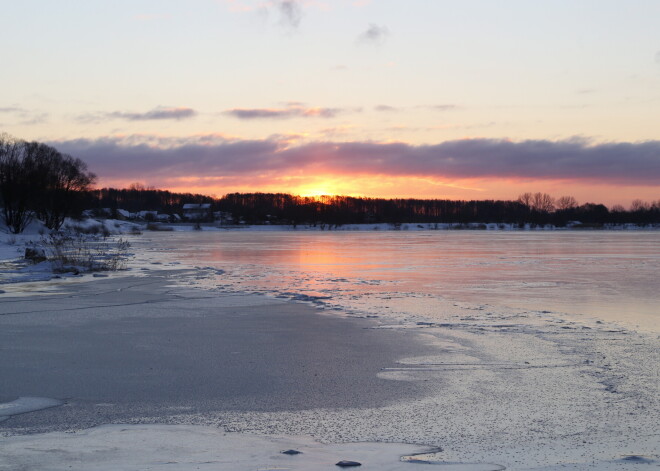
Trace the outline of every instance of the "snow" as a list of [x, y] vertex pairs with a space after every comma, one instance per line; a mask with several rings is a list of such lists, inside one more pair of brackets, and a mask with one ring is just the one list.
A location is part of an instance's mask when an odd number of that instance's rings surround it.
[[[360, 469], [417, 469], [421, 464], [401, 463], [401, 457], [426, 452], [411, 459], [427, 461], [444, 470], [480, 471], [506, 469], [549, 471], [590, 469], [615, 470], [649, 469], [660, 464], [657, 428], [657, 378], [651, 370], [658, 362], [657, 336], [653, 338], [600, 321], [571, 319], [560, 313], [460, 303], [408, 293], [398, 302], [385, 295], [354, 299], [349, 306], [339, 304], [339, 294], [290, 292], [280, 295], [319, 306], [327, 315], [380, 316], [380, 328], [418, 330], [438, 351], [437, 355], [401, 359], [397, 367], [382, 370], [378, 376], [395, 381], [427, 382], [437, 389], [430, 397], [376, 408], [329, 410], [319, 409], [284, 412], [229, 412], [207, 415], [184, 413], [172, 415], [169, 425], [124, 424], [103, 426], [85, 430], [5, 437], [0, 448], [0, 469], [68, 470], [161, 469], [174, 470], [337, 469], [333, 464], [346, 458], [364, 463]], [[172, 277], [173, 291], [185, 297], [183, 287], [204, 288], [217, 306], [239, 302], [218, 288], [228, 273], [215, 267], [201, 267]], [[39, 239], [43, 228], [33, 222], [24, 235], [0, 235], [0, 258], [8, 262], [17, 258], [28, 241]], [[26, 396], [0, 405], [0, 420], [62, 404], [59, 400]], [[140, 254], [134, 268], [172, 270], [180, 263], [161, 256], [168, 237], [165, 233], [158, 247]], [[99, 225], [114, 233], [129, 232], [137, 225], [120, 221], [89, 221], [68, 222], [89, 229]], [[66, 283], [66, 292], [75, 293], [77, 279], [32, 283], [28, 295], [54, 289], [55, 283]], [[253, 226], [239, 231], [294, 231], [290, 226]], [[390, 225], [342, 226], [341, 230], [392, 230]], [[286, 448], [300, 449], [304, 454], [290, 457], [279, 453]], [[430, 452], [427, 448], [402, 442], [444, 447], [442, 452]], [[33, 280], [48, 266], [31, 266]], [[173, 225], [176, 231], [193, 231], [193, 225]], [[339, 289], [356, 280], [336, 278]], [[410, 225], [407, 230], [430, 230], [425, 226]], [[299, 226], [296, 230], [321, 230]], [[415, 304], [415, 311], [405, 304]]]
[[[65, 274], [57, 275], [53, 274], [53, 266], [49, 261], [34, 263], [24, 258], [26, 247], [44, 247], [44, 240], [50, 232], [39, 220], [33, 220], [21, 234], [10, 234], [5, 225], [0, 225], [0, 283], [2, 287], [0, 293], [11, 293], [15, 295], [29, 295], [31, 289], [20, 283], [33, 282], [43, 282], [64, 276], [72, 276]], [[97, 234], [97, 237], [114, 236], [133, 233], [140, 230], [141, 226], [131, 222], [116, 220], [87, 218], [76, 220], [67, 218], [60, 231], [74, 233]], [[46, 287], [45, 291], [52, 291]], [[35, 294], [40, 291], [36, 289]]]
[[[616, 274], [623, 267], [643, 298], [650, 299], [643, 286], [653, 286], [653, 273], [657, 273], [657, 234], [608, 234], [600, 231], [597, 238], [585, 233], [559, 234], [502, 234], [511, 244], [531, 246], [532, 255], [514, 254], [503, 244], [492, 260], [467, 260], [460, 250], [462, 245], [472, 246], [478, 236], [492, 241], [495, 234], [437, 234], [442, 247], [420, 247], [430, 273], [437, 273], [425, 283], [437, 283], [446, 295], [451, 285], [442, 273], [457, 279], [459, 286], [466, 281], [459, 269], [478, 270], [484, 279], [475, 287], [468, 281], [467, 289], [473, 292], [474, 302], [462, 302], [401, 287], [409, 262], [418, 273], [420, 260], [412, 256], [410, 248], [432, 234], [405, 237], [407, 249], [400, 269], [381, 243], [402, 251], [402, 246], [392, 242], [393, 233], [376, 236], [374, 258], [366, 257], [368, 241], [351, 238], [353, 249], [348, 250], [345, 235], [301, 234], [299, 244], [288, 244], [292, 237], [288, 233], [275, 237], [209, 234], [217, 254], [205, 245], [202, 233], [187, 242], [186, 258], [164, 256], [158, 245], [181, 247], [171, 236], [154, 237], [140, 257], [157, 260], [166, 268], [174, 259], [198, 266], [196, 280], [178, 279], [178, 286], [200, 286], [221, 293], [249, 290], [313, 305], [325, 314], [378, 318], [382, 329], [404, 329], [422, 332], [441, 352], [436, 356], [401, 359], [398, 367], [381, 371], [380, 377], [398, 381], [428, 382], [437, 385], [437, 393], [428, 399], [376, 409], [296, 411], [290, 414], [275, 413], [221, 414], [215, 417], [178, 417], [183, 423], [229, 426], [232, 431], [314, 436], [324, 442], [359, 441], [402, 441], [443, 446], [442, 460], [463, 463], [474, 461], [504, 464], [510, 469], [636, 469], [648, 459], [657, 461], [660, 448], [655, 430], [658, 418], [657, 373], [654, 368], [660, 361], [656, 323], [639, 329], [640, 317], [627, 320], [620, 312], [610, 319], [546, 309], [551, 300], [538, 296], [587, 293], [597, 313], [619, 298], [628, 285], [611, 277], [593, 278], [604, 267]], [[557, 238], [572, 246], [588, 241], [593, 250], [567, 260], [557, 254]], [[528, 306], [515, 308], [478, 301], [493, 289], [508, 303], [511, 297], [528, 298]], [[387, 283], [374, 272], [384, 259], [396, 278]], [[520, 266], [525, 284], [498, 277]], [[604, 252], [608, 237], [625, 248], [626, 252]], [[355, 257], [366, 260], [363, 271], [346, 268]], [[310, 259], [306, 266], [304, 257], [288, 259], [286, 253], [303, 254]], [[447, 252], [457, 252], [457, 265], [453, 265]], [[630, 302], [630, 312], [635, 313], [643, 305]], [[549, 259], [561, 261], [553, 272]], [[329, 250], [333, 240], [343, 249]], [[548, 279], [529, 276], [545, 272]], [[590, 270], [574, 271], [583, 264]], [[602, 294], [595, 286], [607, 287]], [[640, 242], [634, 250], [632, 238]], [[458, 247], [450, 242], [460, 238]]]
[[[21, 469], [58, 471], [81, 470], [114, 471], [118, 469], [129, 471], [146, 469], [184, 471], [191, 470], [212, 471], [221, 470], [244, 471], [339, 469], [334, 464], [342, 460], [356, 460], [363, 464], [359, 469], [368, 470], [391, 471], [407, 468], [417, 469], [415, 465], [401, 463], [401, 456], [428, 451], [425, 447], [401, 444], [367, 443], [324, 445], [302, 437], [257, 436], [249, 434], [231, 434], [211, 427], [146, 425], [107, 425], [73, 433], [53, 433], [35, 436], [12, 437], [5, 439], [0, 454], [0, 470]], [[479, 471], [502, 470], [502, 466], [466, 464], [459, 467], [441, 468], [446, 470]], [[280, 452], [293, 448], [302, 452], [297, 455], [287, 455]]]

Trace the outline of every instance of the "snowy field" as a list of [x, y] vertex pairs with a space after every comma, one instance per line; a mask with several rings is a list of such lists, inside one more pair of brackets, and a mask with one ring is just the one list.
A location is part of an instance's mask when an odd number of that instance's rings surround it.
[[[267, 313], [280, 316], [278, 325], [304, 326], [303, 318], [319, 318], [328, 337], [327, 352], [347, 338], [344, 348], [359, 346], [361, 332], [376, 336], [363, 349], [333, 363], [330, 353], [305, 359], [292, 372], [282, 368], [251, 406], [245, 396], [215, 403], [197, 392], [210, 382], [219, 392], [231, 369], [201, 361], [190, 381], [201, 381], [180, 399], [154, 393], [139, 408], [123, 395], [136, 393], [116, 364], [97, 372], [100, 385], [104, 373], [121, 384], [107, 391], [57, 380], [57, 371], [42, 375], [42, 383], [31, 373], [2, 364], [2, 375], [11, 384], [2, 395], [0, 469], [260, 469], [336, 469], [335, 462], [347, 458], [363, 462], [361, 469], [419, 469], [421, 460], [435, 465], [430, 469], [467, 470], [649, 469], [659, 466], [658, 366], [660, 362], [657, 285], [660, 241], [656, 233], [511, 234], [491, 243], [483, 240], [495, 234], [452, 234], [439, 241], [432, 231], [389, 233], [383, 237], [358, 231], [354, 234], [247, 234], [242, 231], [150, 233], [130, 237], [134, 258], [128, 269], [101, 279], [90, 274], [47, 281], [46, 268], [11, 265], [11, 282], [2, 285], [0, 308], [6, 358], [32, 357], [31, 368], [65, 348], [53, 333], [69, 331], [69, 345], [86, 334], [95, 340], [130, 337], [156, 318], [160, 327], [173, 323], [167, 335], [198, 336], [201, 351], [203, 330], [189, 331], [201, 319], [213, 323], [230, 315], [247, 322], [243, 334], [262, 325], [253, 320]], [[125, 350], [126, 362], [174, 354], [146, 332]], [[164, 379], [173, 374], [164, 361], [154, 378], [139, 367], [130, 373], [174, 388], [177, 383]], [[370, 377], [351, 386], [341, 381], [351, 359], [370, 358], [351, 374]], [[260, 360], [270, 368], [277, 364], [280, 341]], [[313, 386], [322, 380], [306, 372], [315, 363], [328, 378], [321, 389]], [[3, 256], [16, 256], [22, 241], [4, 243]], [[284, 402], [262, 407], [271, 387]], [[17, 342], [43, 334], [39, 348]], [[97, 362], [91, 354], [80, 375], [88, 375]], [[307, 391], [286, 406], [287, 391]], [[304, 356], [293, 341], [284, 355]], [[279, 451], [296, 448], [304, 454], [289, 457]], [[263, 333], [280, 331], [263, 323]], [[270, 372], [258, 370], [253, 376], [268, 377]], [[317, 396], [331, 407], [313, 402]], [[406, 354], [397, 344], [410, 345]], [[53, 367], [75, 372], [54, 362]]]

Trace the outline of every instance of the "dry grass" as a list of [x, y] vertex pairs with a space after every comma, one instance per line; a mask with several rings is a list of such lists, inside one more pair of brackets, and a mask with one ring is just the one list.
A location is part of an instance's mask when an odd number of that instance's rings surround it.
[[47, 260], [52, 262], [54, 272], [68, 272], [115, 271], [125, 268], [128, 257], [129, 242], [121, 238], [117, 239], [92, 235], [80, 234], [53, 233], [41, 240]]

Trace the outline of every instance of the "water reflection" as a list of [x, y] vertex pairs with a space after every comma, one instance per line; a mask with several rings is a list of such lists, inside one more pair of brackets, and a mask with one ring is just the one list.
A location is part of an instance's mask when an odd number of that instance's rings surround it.
[[653, 232], [452, 232], [443, 231], [413, 232], [375, 232], [212, 232], [153, 235], [158, 241], [177, 247], [173, 255], [183, 261], [209, 265], [225, 270], [229, 275], [228, 283], [234, 277], [256, 288], [281, 291], [310, 290], [338, 295], [367, 296], [371, 292], [416, 293], [447, 297], [464, 302], [494, 304], [532, 310], [548, 310], [626, 322], [656, 331], [660, 298], [657, 279], [660, 265], [660, 234]]

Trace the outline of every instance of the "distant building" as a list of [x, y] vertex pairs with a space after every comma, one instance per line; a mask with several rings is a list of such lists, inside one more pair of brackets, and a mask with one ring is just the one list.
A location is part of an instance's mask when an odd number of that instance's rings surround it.
[[140, 219], [147, 221], [152, 221], [156, 220], [158, 213], [157, 211], [139, 211], [137, 214], [137, 218]]
[[228, 225], [233, 224], [234, 220], [232, 214], [229, 212], [221, 211], [217, 211], [213, 213], [214, 219], [219, 222], [220, 225]]
[[208, 218], [211, 214], [211, 203], [203, 203], [201, 204], [184, 204], [182, 208], [183, 218], [187, 220], [199, 220]]
[[123, 209], [117, 209], [116, 211], [118, 220], [119, 219], [128, 220], [128, 219], [132, 219], [133, 215], [128, 211]]

